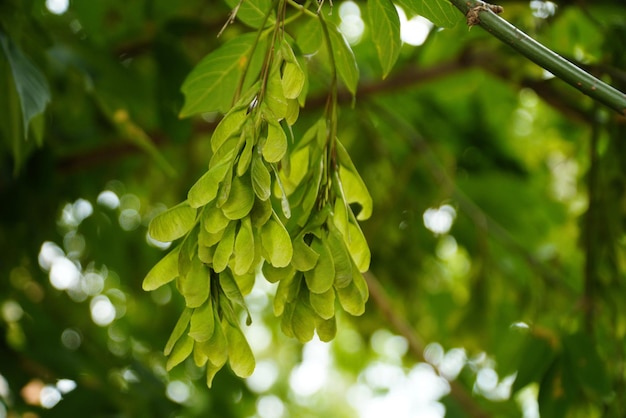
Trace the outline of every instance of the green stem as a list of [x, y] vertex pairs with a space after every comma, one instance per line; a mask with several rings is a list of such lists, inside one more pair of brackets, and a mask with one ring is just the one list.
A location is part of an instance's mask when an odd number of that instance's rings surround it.
[[[494, 36], [510, 46], [532, 61], [593, 99], [613, 109], [622, 115], [626, 117], [626, 94], [614, 88], [588, 73], [533, 39], [490, 10], [482, 8], [478, 13], [479, 20], [478, 24]], [[465, 14], [471, 9], [486, 5], [482, 1], [470, 0], [449, 0], [452, 4]]]

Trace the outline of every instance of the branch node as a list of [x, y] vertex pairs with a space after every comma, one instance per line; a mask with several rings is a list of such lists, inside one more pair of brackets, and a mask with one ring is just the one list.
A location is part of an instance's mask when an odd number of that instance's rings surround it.
[[500, 14], [504, 10], [502, 6], [485, 3], [478, 3], [472, 7], [468, 1], [467, 5], [470, 7], [466, 14], [467, 24], [469, 28], [476, 25], [480, 23], [480, 19], [479, 14], [482, 11], [491, 11], [496, 14]]

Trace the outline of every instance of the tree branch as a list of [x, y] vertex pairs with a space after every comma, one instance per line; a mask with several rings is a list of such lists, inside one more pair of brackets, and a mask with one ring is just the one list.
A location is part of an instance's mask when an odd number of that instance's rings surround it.
[[453, 5], [466, 15], [476, 12], [478, 17], [472, 24], [478, 24], [494, 36], [510, 46], [524, 56], [593, 99], [613, 109], [622, 115], [626, 117], [626, 94], [612, 87], [573, 64], [533, 39], [486, 7], [484, 2], [473, 0], [449, 0]]

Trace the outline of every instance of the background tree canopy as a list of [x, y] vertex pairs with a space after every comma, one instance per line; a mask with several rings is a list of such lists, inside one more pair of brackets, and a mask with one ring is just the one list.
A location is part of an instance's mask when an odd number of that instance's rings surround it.
[[[0, 5], [0, 382], [0, 417], [110, 416], [131, 417], [381, 417], [625, 417], [626, 264], [626, 119], [544, 71], [479, 27], [468, 30], [463, 14], [443, 0], [301, 2], [258, 0], [119, 1], [5, 0]], [[598, 78], [626, 92], [626, 7], [622, 1], [506, 1], [501, 2], [505, 19]], [[180, 280], [159, 286], [176, 275], [205, 266], [235, 274], [206, 289], [231, 346], [245, 346], [233, 323], [238, 319], [256, 360], [254, 374], [248, 363], [219, 371], [208, 390], [202, 355], [174, 347], [181, 364], [170, 369], [163, 348], [186, 306], [193, 305], [198, 287]], [[214, 243], [204, 245], [197, 229], [179, 227], [191, 212], [206, 214], [232, 177], [202, 182], [208, 166], [216, 177], [225, 158], [233, 175], [220, 207], [227, 218]], [[275, 317], [277, 284], [265, 280], [294, 265], [309, 301], [285, 302]], [[145, 276], [167, 254], [201, 254], [211, 262], [178, 261], [178, 271], [146, 287]], [[351, 254], [349, 285], [323, 284], [326, 255]], [[367, 269], [366, 246], [348, 242], [356, 236], [359, 224], [372, 256], [364, 277], [370, 291], [364, 314], [356, 317], [367, 296], [358, 271]], [[284, 259], [283, 230], [290, 250], [316, 249], [319, 259]], [[344, 243], [327, 244], [340, 211], [345, 210]], [[245, 326], [246, 313], [223, 311], [243, 291], [252, 324]], [[334, 335], [323, 320], [325, 308], [337, 323], [337, 336], [328, 344], [311, 338], [313, 327], [324, 341]], [[322, 209], [324, 203], [334, 215], [313, 228], [308, 215]], [[174, 222], [149, 222], [186, 199]], [[178, 251], [155, 239], [184, 237]], [[242, 145], [234, 167], [230, 148]], [[191, 321], [195, 337], [207, 331]], [[349, 299], [340, 294], [351, 285], [356, 289]], [[242, 248], [257, 254], [248, 262]], [[311, 315], [294, 313], [304, 305]]]

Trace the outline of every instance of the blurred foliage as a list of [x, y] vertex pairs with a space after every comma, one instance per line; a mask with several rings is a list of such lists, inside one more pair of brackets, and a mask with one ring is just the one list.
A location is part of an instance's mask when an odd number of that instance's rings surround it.
[[[167, 374], [163, 347], [185, 303], [171, 284], [149, 294], [140, 287], [147, 272], [166, 253], [146, 236], [152, 217], [184, 199], [190, 186], [204, 173], [212, 154], [209, 138], [222, 115], [213, 113], [179, 120], [184, 101], [180, 87], [197, 62], [223, 44], [250, 29], [236, 21], [218, 37], [231, 8], [222, 1], [191, 0], [73, 1], [62, 14], [52, 13], [54, 0], [4, 0], [0, 5], [0, 327], [0, 416], [247, 417], [379, 416], [393, 413], [385, 399], [412, 416], [445, 410], [448, 417], [533, 417], [589, 417], [626, 416], [625, 334], [626, 210], [626, 121], [538, 68], [479, 28], [430, 28], [421, 46], [402, 44], [392, 70], [393, 54], [376, 48], [366, 2], [359, 2], [363, 34], [351, 44], [361, 73], [355, 97], [341, 90], [338, 133], [374, 198], [373, 216], [361, 226], [371, 248], [370, 297], [364, 317], [339, 316], [337, 338], [331, 343], [300, 343], [283, 335], [271, 309], [272, 285], [260, 285], [247, 298], [254, 324], [244, 329], [257, 359], [257, 373], [243, 381], [227, 370], [216, 375], [212, 390], [206, 389], [204, 373], [189, 360]], [[502, 16], [549, 47], [621, 90], [626, 92], [626, 6], [620, 1], [506, 1]], [[298, 139], [323, 113], [329, 72], [323, 60], [312, 56], [308, 61], [309, 95], [292, 132]], [[341, 1], [322, 9], [328, 19], [341, 24]], [[41, 94], [25, 108], [20, 99], [30, 87]], [[423, 393], [441, 386], [434, 405], [421, 402]], [[295, 25], [292, 37], [309, 36], [306, 26]]]

